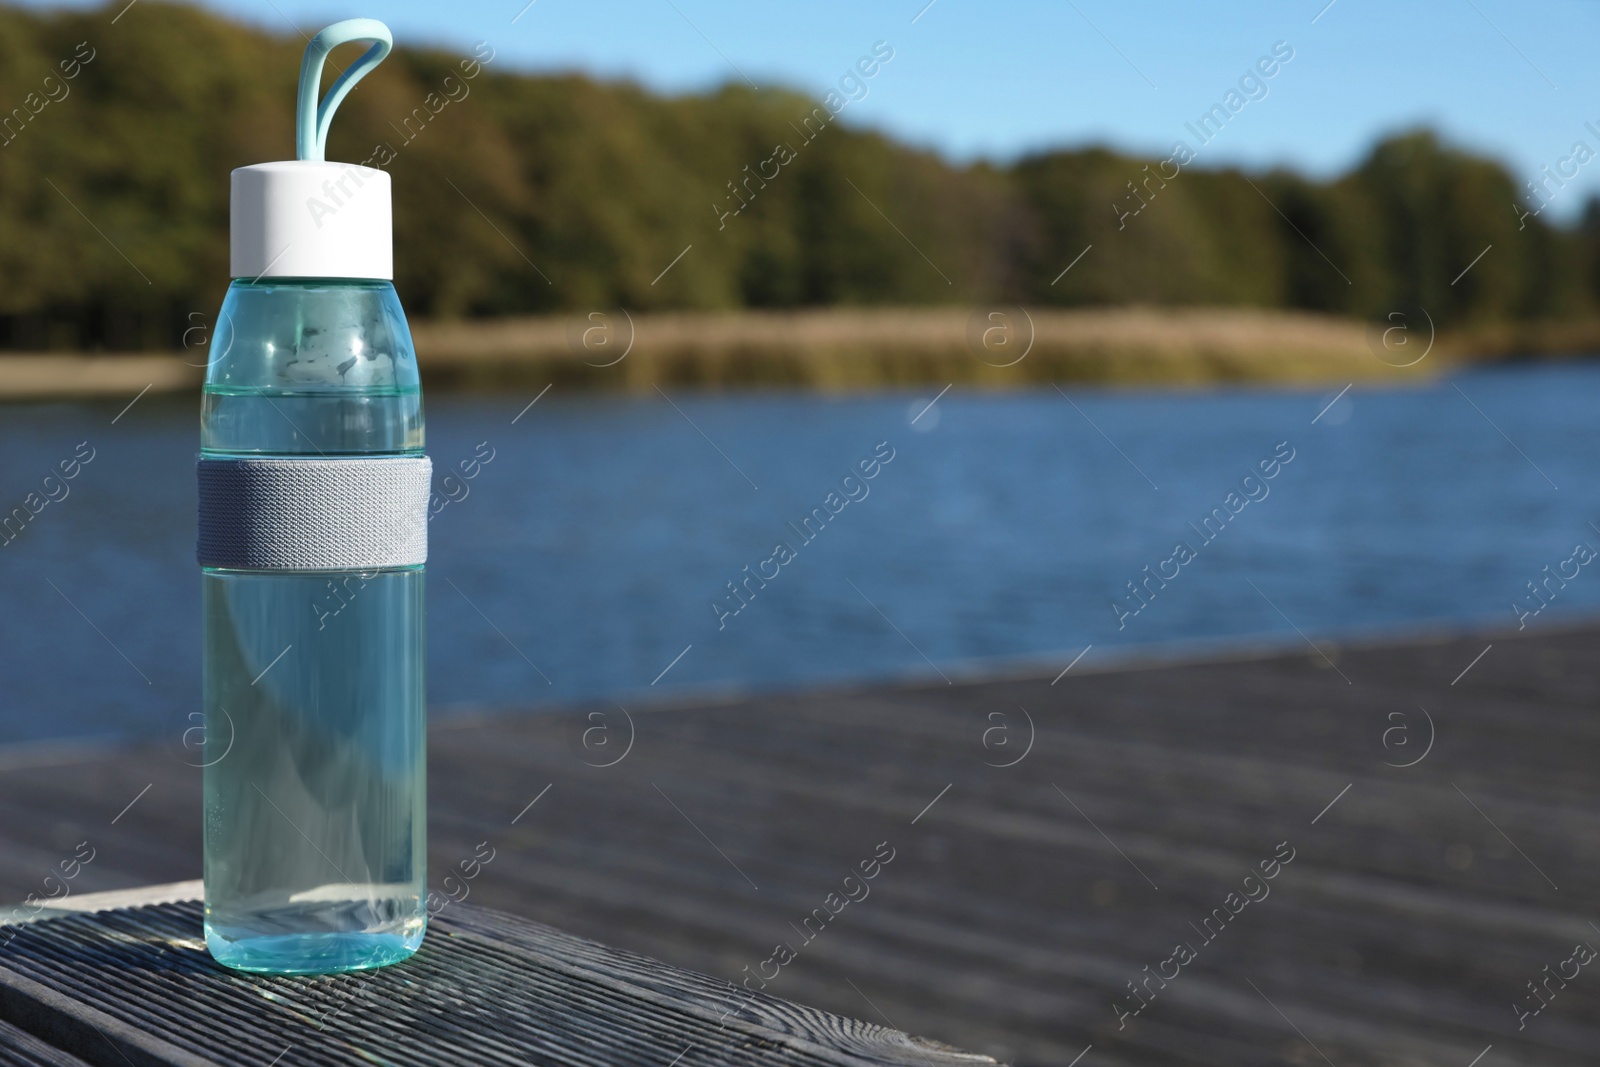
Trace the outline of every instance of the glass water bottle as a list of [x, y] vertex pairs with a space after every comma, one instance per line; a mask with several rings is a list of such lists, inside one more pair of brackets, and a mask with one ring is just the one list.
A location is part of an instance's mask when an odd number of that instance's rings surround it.
[[239, 168], [232, 181], [232, 281], [214, 331], [203, 396], [199, 469], [203, 628], [205, 937], [212, 956], [230, 968], [277, 973], [321, 973], [383, 966], [416, 951], [425, 933], [425, 829], [424, 570], [428, 476], [417, 360], [393, 284], [388, 174], [321, 160], [327, 121], [305, 107], [308, 76], [313, 104], [325, 53], [347, 39], [377, 42], [328, 95], [333, 102], [388, 51], [388, 31], [370, 20], [352, 20], [324, 30], [310, 45], [302, 75], [300, 160]]

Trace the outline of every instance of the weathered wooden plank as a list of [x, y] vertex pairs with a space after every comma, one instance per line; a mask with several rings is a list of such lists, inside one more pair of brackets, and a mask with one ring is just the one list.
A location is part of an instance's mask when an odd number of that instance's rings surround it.
[[[859, 686], [648, 709], [630, 705], [637, 734], [628, 756], [613, 767], [586, 766], [622, 752], [627, 722], [610, 706], [523, 716], [485, 715], [438, 720], [430, 741], [430, 832], [434, 882], [486, 838], [499, 850], [470, 899], [729, 980], [769, 957], [780, 940], [803, 946], [768, 992], [1030, 1064], [1067, 1063], [1093, 1043], [1081, 1066], [1322, 1062], [1306, 1038], [1340, 1064], [1468, 1063], [1493, 1042], [1482, 1067], [1578, 1067], [1600, 1046], [1600, 978], [1586, 972], [1521, 1031], [1510, 1005], [1579, 938], [1600, 942], [1600, 809], [1592, 787], [1600, 742], [1600, 629], [1591, 625], [1526, 633], [1343, 644], [1317, 639], [1352, 685], [1307, 649], [1095, 671], [1092, 656], [1053, 686], [1060, 667], [953, 685]], [[170, 748], [0, 770], [0, 890], [17, 899], [84, 836], [103, 849], [73, 892], [196, 875], [198, 778]], [[1252, 906], [1122, 1030], [1111, 1006], [1265, 856], [1283, 839], [1299, 850], [1265, 902]], [[796, 928], [850, 867], [885, 839], [899, 852], [865, 901], [852, 905], [811, 942]], [[1034, 717], [1035, 747], [1015, 768], [984, 766], [1013, 755], [983, 747], [990, 714], [1022, 706]], [[1421, 752], [1383, 747], [1395, 711], [1422, 730], [1421, 705], [1434, 717], [1435, 747], [1416, 767], [1393, 767]], [[616, 748], [584, 749], [591, 710], [606, 713]], [[109, 820], [149, 783], [153, 789], [113, 827]], [[1305, 1032], [1300, 1034], [1248, 983], [1253, 982]], [[1495, 648], [1452, 685], [1491, 640]]]
[[200, 906], [193, 902], [60, 916], [20, 927], [0, 960], [0, 1017], [96, 1065], [303, 1064], [435, 1064], [534, 1063], [591, 1067], [620, 1063], [674, 1063], [694, 1052], [694, 1062], [730, 1066], [758, 1063], [847, 1067], [916, 1064], [932, 1067], [974, 1067], [994, 1060], [800, 1006], [618, 951], [527, 921], [456, 903], [437, 918], [421, 953], [398, 966], [362, 974], [307, 978], [248, 976], [225, 971], [211, 960], [200, 940]]
[[[1027, 1033], [1027, 1059], [1065, 1063], [1095, 1037], [1096, 1056], [1126, 1048], [1135, 1062], [1276, 1062], [1297, 1041], [1296, 1057], [1314, 1053], [1263, 1000], [1233, 1019], [1214, 1006], [1186, 1012], [1183, 984], [1135, 1025], [1148, 1034], [1181, 1019], [1173, 1042], [1116, 1034], [1108, 1003], [1170, 937], [1222, 899], [1225, 869], [1244, 870], [1277, 840], [1293, 838], [1304, 854], [1265, 910], [1212, 949], [1189, 985], [1225, 980], [1254, 997], [1231, 971], [1268, 973], [1277, 958], [1293, 961], [1287, 987], [1349, 1013], [1358, 1062], [1408, 1062], [1418, 1046], [1468, 1062], [1492, 1040], [1505, 1062], [1576, 1063], [1561, 1020], [1585, 1019], [1589, 1005], [1574, 992], [1526, 1034], [1517, 1034], [1509, 1004], [1562, 930], [1576, 936], [1594, 882], [1585, 857], [1594, 839], [1594, 807], [1551, 785], [1550, 769], [1578, 782], [1593, 751], [1569, 708], [1549, 723], [1530, 717], [1548, 736], [1506, 736], [1517, 714], [1451, 681], [1484, 645], [1471, 640], [1409, 649], [1346, 650], [1339, 660], [1359, 689], [1297, 657], [1064, 679], [1062, 707], [1050, 707], [1049, 677], [984, 685], [751, 699], [735, 708], [680, 712], [662, 740], [640, 716], [642, 769], [701, 819], [705, 831], [764, 884], [757, 866], [796, 850], [825, 864], [845, 850], [822, 845], [818, 830], [915, 812], [946, 780], [960, 783], [916, 832], [944, 854], [915, 871], [914, 886], [885, 885], [885, 908], [863, 907], [846, 939], [818, 946], [792, 978], [795, 997], [825, 1002], [828, 981], [805, 970], [850, 974], [899, 1023], [903, 1009], [942, 1019], [960, 1009], [963, 1040], [999, 1052]], [[500, 722], [472, 728], [561, 789], [590, 825], [615, 828], [592, 848], [560, 830], [540, 838], [483, 892], [575, 922], [636, 929], [656, 953], [683, 954], [728, 939], [758, 947], [763, 913], [780, 928], [793, 897], [766, 907], [747, 897], [730, 871], [715, 919], [696, 923], [676, 904], [715, 891], [710, 873], [696, 886], [688, 850], [668, 846], [674, 813], [651, 818], [629, 780], [589, 789], [559, 769], [573, 745], [558, 729]], [[1042, 733], [1034, 754], [1011, 779], [972, 773], [985, 710], [1021, 702], [1035, 713]], [[1434, 758], [1409, 772], [1383, 766], [1386, 712], [1417, 695], [1444, 721]], [[1523, 677], [1549, 646], [1593, 644], [1592, 631], [1496, 640], [1497, 671]], [[1111, 848], [1052, 791], [1059, 779], [1124, 851], [1159, 875], [1160, 894], [1147, 890]], [[1557, 896], [1451, 785], [1458, 779], [1564, 886]], [[1024, 963], [1036, 942], [1043, 957], [1097, 961], [1082, 980]], [[993, 933], [998, 945], [977, 956], [954, 948], [973, 926]], [[451, 755], [478, 768], [488, 746], [467, 736]], [[929, 920], [916, 936], [886, 930], [904, 910]], [[1465, 871], [1444, 863], [1446, 847], [1467, 843], [1474, 853]], [[553, 803], [542, 817], [559, 828], [574, 826], [571, 809]], [[1354, 789], [1313, 830], [1310, 820], [1350, 783]], [[1375, 1011], [1387, 1030], [1381, 1040], [1354, 1024]], [[1109, 881], [1118, 900], [1103, 908], [1089, 899]], [[784, 861], [774, 885], [812, 871]], [[741, 822], [766, 827], [759, 837], [740, 835]], [[1522, 776], [1522, 752], [1541, 774]]]
[[61, 1051], [25, 1031], [0, 1021], [0, 1067], [88, 1067], [86, 1061]]
[[76, 998], [70, 992], [0, 966], [0, 1021], [98, 1066], [122, 1062], [137, 1067], [159, 1067], [170, 1064], [185, 1067], [205, 1067], [207, 1059], [192, 1054], [124, 1017], [120, 1012], [105, 1012]]

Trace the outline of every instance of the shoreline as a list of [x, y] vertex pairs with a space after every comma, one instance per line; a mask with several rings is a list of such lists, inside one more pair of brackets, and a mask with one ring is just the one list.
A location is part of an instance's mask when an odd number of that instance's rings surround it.
[[[466, 392], [550, 384], [585, 390], [648, 393], [658, 385], [711, 389], [793, 389], [837, 393], [947, 385], [999, 391], [1062, 382], [1128, 388], [1203, 389], [1231, 385], [1319, 388], [1432, 381], [1460, 367], [1575, 358], [1600, 350], [1600, 322], [1506, 324], [1440, 335], [1415, 364], [1403, 367], [1379, 357], [1383, 334], [1362, 321], [1306, 313], [1245, 309], [1136, 307], [1063, 311], [983, 306], [976, 308], [839, 308], [780, 311], [630, 313], [622, 310], [472, 321], [420, 321], [412, 327], [425, 387]], [[204, 372], [198, 348], [172, 353], [0, 353], [0, 403], [198, 391]]]
[[[426, 386], [474, 391], [545, 382], [584, 389], [648, 392], [657, 384], [709, 388], [787, 388], [832, 392], [948, 384], [1003, 390], [1061, 381], [1119, 386], [1205, 388], [1229, 383], [1309, 387], [1431, 379], [1464, 361], [1464, 346], [1441, 341], [1429, 358], [1402, 369], [1377, 358], [1372, 330], [1360, 321], [1298, 312], [1206, 308], [1174, 309], [1138, 307], [1065, 311], [983, 306], [976, 308], [840, 308], [781, 311], [631, 313], [623, 310], [463, 322], [417, 322], [412, 329]], [[203, 373], [198, 349], [177, 353], [79, 354], [0, 354], [0, 401], [130, 395], [140, 391], [179, 392], [197, 389]], [[1484, 338], [1483, 347], [1502, 360], [1535, 344], [1564, 350], [1600, 347], [1600, 330], [1571, 327], [1557, 331], [1505, 330]]]
[[66, 353], [56, 354], [16, 354], [0, 353], [0, 401], [30, 401], [142, 395], [141, 391], [169, 393], [199, 391], [204, 367], [192, 367], [177, 355], [142, 353], [82, 355]]

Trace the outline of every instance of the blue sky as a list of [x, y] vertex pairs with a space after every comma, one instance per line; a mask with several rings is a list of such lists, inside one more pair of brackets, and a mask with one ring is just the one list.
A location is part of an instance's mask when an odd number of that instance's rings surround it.
[[[1507, 163], [1521, 182], [1566, 155], [1579, 137], [1600, 148], [1583, 123], [1600, 124], [1600, 69], [1592, 55], [1600, 37], [1598, 0], [1308, 0], [1120, 3], [1112, 0], [868, 0], [495, 0], [203, 0], [207, 6], [282, 33], [361, 14], [386, 20], [403, 42], [462, 46], [487, 39], [505, 66], [537, 71], [579, 70], [605, 77], [627, 77], [668, 92], [696, 91], [732, 78], [822, 92], [879, 39], [895, 48], [895, 59], [870, 83], [870, 96], [846, 111], [847, 120], [876, 127], [956, 159], [1007, 159], [1032, 149], [1096, 142], [1165, 156], [1184, 125], [1220, 98], [1277, 41], [1287, 41], [1295, 56], [1268, 84], [1269, 95], [1246, 108], [1206, 150], [1205, 163], [1285, 164], [1320, 175], [1348, 167], [1383, 133], [1424, 123]], [[1584, 170], [1550, 209], [1569, 216], [1588, 192], [1600, 192], [1600, 164]]]

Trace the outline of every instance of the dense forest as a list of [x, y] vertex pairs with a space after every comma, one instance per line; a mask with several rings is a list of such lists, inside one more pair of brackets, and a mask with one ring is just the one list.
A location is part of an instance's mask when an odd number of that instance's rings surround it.
[[[1054, 307], [1137, 303], [1300, 308], [1366, 317], [1421, 303], [1442, 323], [1465, 325], [1592, 316], [1600, 302], [1600, 208], [1591, 203], [1581, 226], [1557, 228], [1517, 207], [1527, 198], [1501, 164], [1458, 151], [1423, 130], [1389, 138], [1337, 180], [1178, 165], [1094, 148], [1043, 152], [1009, 165], [959, 166], [851, 125], [843, 101], [731, 85], [708, 94], [666, 98], [627, 83], [517, 73], [486, 41], [470, 55], [401, 47], [345, 101], [330, 135], [328, 157], [384, 167], [395, 177], [397, 286], [414, 316], [453, 319], [615, 306], [637, 309], [959, 304], [993, 300]], [[229, 169], [292, 156], [293, 99], [303, 38], [249, 29], [193, 8], [147, 0], [73, 13], [0, 8], [0, 346], [11, 349], [154, 348], [174, 345], [194, 312], [211, 313], [226, 282]], [[867, 60], [875, 74], [893, 64], [893, 49], [881, 44]], [[1494, 249], [1454, 286], [1451, 281], [1491, 243]]]

